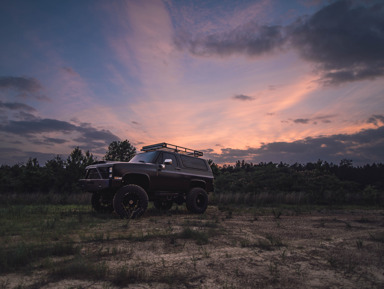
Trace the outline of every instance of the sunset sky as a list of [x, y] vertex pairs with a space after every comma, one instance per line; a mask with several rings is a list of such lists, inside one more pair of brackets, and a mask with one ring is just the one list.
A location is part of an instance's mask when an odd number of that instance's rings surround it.
[[319, 159], [337, 164], [343, 159], [351, 159], [355, 165], [384, 161], [384, 1], [272, 0], [223, 0], [209, 1], [145, 0], [141, 1], [105, 0], [1, 0], [0, 6], [0, 164], [13, 164], [27, 161], [29, 157], [36, 157], [41, 165], [58, 154], [65, 157], [77, 146], [91, 152], [101, 160], [111, 141], [128, 139], [138, 150], [144, 145], [165, 142], [204, 151], [206, 157], [220, 164], [244, 160], [251, 162], [315, 162]]

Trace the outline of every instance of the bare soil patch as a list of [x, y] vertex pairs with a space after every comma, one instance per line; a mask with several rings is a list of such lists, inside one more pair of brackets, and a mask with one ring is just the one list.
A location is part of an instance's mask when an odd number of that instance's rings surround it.
[[292, 210], [272, 209], [250, 209], [240, 210], [210, 206], [204, 215], [191, 215], [182, 210], [172, 210], [168, 213], [160, 214], [150, 210], [141, 219], [128, 221], [117, 219], [113, 217], [93, 227], [86, 235], [76, 234], [65, 236], [82, 248], [76, 257], [64, 257], [46, 258], [34, 264], [29, 269], [0, 275], [0, 288], [184, 288], [384, 288], [384, 210], [314, 210], [303, 213]]

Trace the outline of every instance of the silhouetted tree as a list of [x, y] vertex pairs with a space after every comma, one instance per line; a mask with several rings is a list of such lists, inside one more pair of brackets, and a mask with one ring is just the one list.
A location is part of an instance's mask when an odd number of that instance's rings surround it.
[[131, 143], [127, 140], [123, 140], [125, 141], [113, 141], [109, 146], [105, 156], [104, 159], [110, 161], [123, 161], [127, 162], [136, 155], [136, 148], [130, 144]]

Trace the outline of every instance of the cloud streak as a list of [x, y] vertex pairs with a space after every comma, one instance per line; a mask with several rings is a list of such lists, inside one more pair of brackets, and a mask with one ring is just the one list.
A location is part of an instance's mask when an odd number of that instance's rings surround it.
[[4, 102], [0, 101], [0, 108], [6, 109], [8, 110], [12, 110], [34, 112], [36, 111], [36, 109], [28, 105], [22, 103], [16, 102], [11, 102], [13, 103], [8, 102]]
[[251, 101], [256, 99], [254, 97], [241, 94], [233, 96], [233, 99], [243, 101]]
[[325, 115], [323, 116], [318, 116], [310, 118], [298, 118], [291, 121], [296, 124], [314, 124], [314, 125], [318, 124], [318, 120], [319, 121], [323, 123], [330, 123], [333, 121], [329, 120], [337, 115]]

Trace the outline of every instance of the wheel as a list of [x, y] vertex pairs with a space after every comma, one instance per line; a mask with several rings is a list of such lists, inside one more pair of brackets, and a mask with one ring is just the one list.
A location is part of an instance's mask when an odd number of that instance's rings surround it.
[[105, 198], [102, 196], [104, 195], [99, 192], [94, 192], [92, 195], [91, 202], [93, 209], [98, 212], [105, 213], [110, 213], [113, 211], [112, 200], [112, 199]]
[[188, 210], [189, 211], [193, 213], [200, 214], [204, 213], [207, 208], [208, 204], [208, 196], [205, 190], [201, 188], [197, 187], [196, 188], [192, 188], [189, 192], [186, 197], [186, 206]]
[[165, 211], [170, 210], [173, 204], [173, 202], [169, 200], [161, 199], [154, 201], [154, 207], [159, 210]]
[[147, 194], [144, 189], [136, 185], [128, 185], [119, 189], [116, 193], [113, 200], [113, 207], [116, 213], [122, 218], [133, 219], [139, 217], [143, 215], [148, 206], [148, 198]]

